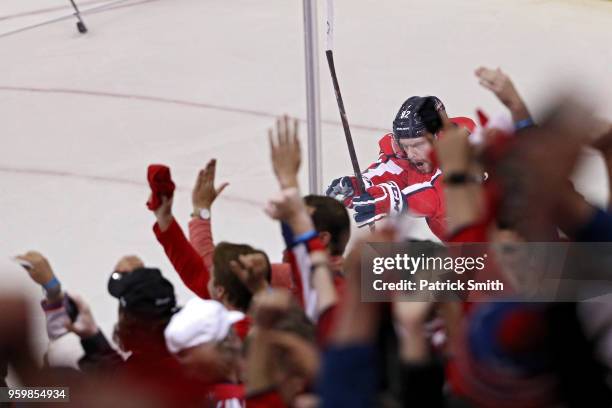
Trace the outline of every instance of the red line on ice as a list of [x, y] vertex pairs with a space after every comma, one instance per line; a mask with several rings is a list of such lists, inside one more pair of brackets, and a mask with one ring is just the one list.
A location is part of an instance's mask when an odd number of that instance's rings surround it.
[[[23, 168], [0, 166], [0, 172], [4, 173], [21, 174], [32, 176], [47, 176], [78, 179], [99, 182], [129, 185], [140, 187], [149, 188], [147, 183], [134, 180], [116, 177], [81, 174], [73, 172], [47, 169]], [[260, 208], [263, 208], [263, 203], [255, 200], [233, 196], [230, 194], [224, 194], [219, 198], [222, 200], [224, 199], [228, 201], [237, 202]], [[177, 190], [182, 191], [190, 191], [192, 189], [180, 186], [177, 186]]]
[[[13, 86], [0, 86], [0, 90], [9, 91], [60, 94], [67, 94], [124, 99], [128, 99], [160, 103], [172, 104], [180, 106], [199, 108], [229, 112], [269, 118], [277, 118], [279, 114], [268, 112], [213, 104], [179, 99], [155, 96], [99, 91], [77, 89], [65, 88], [49, 88], [35, 87]], [[389, 132], [386, 129], [379, 127], [355, 124], [351, 124], [351, 128], [368, 131], [381, 132]], [[328, 120], [322, 120], [322, 123], [333, 125], [341, 126], [341, 122]], [[298, 118], [303, 122], [306, 120]]]

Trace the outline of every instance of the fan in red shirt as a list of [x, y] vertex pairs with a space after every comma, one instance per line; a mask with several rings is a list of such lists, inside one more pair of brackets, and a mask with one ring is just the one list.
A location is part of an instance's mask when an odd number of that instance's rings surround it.
[[470, 133], [474, 131], [476, 125], [471, 119], [464, 117], [448, 118], [443, 103], [435, 96], [425, 97], [413, 96], [406, 100], [401, 107], [393, 123], [393, 132], [382, 137], [379, 142], [380, 151], [378, 161], [374, 163], [362, 174], [366, 191], [357, 196], [357, 179], [352, 176], [345, 176], [334, 180], [327, 190], [326, 195], [339, 199], [343, 199], [346, 206], [355, 210], [354, 219], [360, 227], [377, 221], [389, 215], [397, 215], [407, 211], [412, 215], [425, 218], [432, 232], [440, 239], [445, 240], [445, 211], [442, 188], [441, 171], [431, 158], [432, 145], [438, 134], [432, 134], [427, 130], [423, 116], [428, 114], [427, 110], [431, 110], [443, 120], [449, 120], [457, 126], [464, 128]]

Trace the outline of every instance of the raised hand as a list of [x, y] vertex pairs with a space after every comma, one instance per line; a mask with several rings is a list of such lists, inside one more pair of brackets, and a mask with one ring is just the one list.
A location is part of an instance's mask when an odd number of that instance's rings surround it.
[[33, 281], [42, 286], [50, 282], [54, 278], [54, 273], [48, 261], [41, 253], [34, 251], [30, 251], [22, 255], [16, 257], [16, 259], [26, 262], [27, 267], [25, 267]]
[[467, 172], [472, 165], [473, 152], [469, 140], [469, 135], [464, 131], [458, 128], [449, 127], [445, 127], [445, 133], [444, 137], [437, 139], [435, 143], [435, 147], [437, 158], [440, 164], [441, 169], [447, 174], [456, 172], [461, 173]]
[[254, 297], [251, 309], [255, 325], [258, 327], [268, 329], [273, 328], [274, 325], [285, 316], [291, 307], [295, 306], [291, 295], [287, 290], [281, 289], [274, 289], [269, 291], [263, 292]]
[[305, 206], [297, 188], [289, 188], [283, 190], [277, 195], [270, 199], [264, 210], [271, 218], [288, 223], [301, 211], [306, 211]]
[[298, 187], [297, 176], [301, 161], [301, 151], [298, 138], [298, 119], [291, 119], [286, 115], [276, 120], [276, 129], [269, 129], [269, 139], [271, 151], [271, 158], [275, 174], [280, 184], [281, 188]]
[[308, 214], [302, 198], [297, 188], [293, 187], [282, 190], [279, 195], [272, 198], [268, 203], [264, 211], [272, 218], [286, 223], [291, 227], [294, 234], [298, 235], [313, 229], [311, 217]]
[[230, 261], [230, 269], [250, 291], [250, 292], [254, 294], [266, 289], [268, 287], [267, 276], [271, 273], [269, 262], [265, 254], [260, 252], [244, 255], [240, 255], [238, 261]]
[[199, 172], [195, 185], [192, 192], [192, 202], [194, 209], [196, 212], [200, 209], [205, 209], [210, 210], [213, 203], [222, 192], [230, 183], [225, 182], [220, 184], [219, 187], [215, 188], [216, 159], [212, 159], [207, 163], [206, 167]]
[[154, 212], [161, 230], [164, 231], [169, 227], [171, 223], [173, 218], [172, 211], [173, 198], [170, 198], [164, 195], [161, 199], [161, 204]]
[[530, 116], [526, 106], [517, 91], [508, 75], [503, 72], [500, 68], [494, 69], [483, 67], [479, 67], [474, 73], [478, 77], [480, 85], [493, 92], [497, 97], [511, 112], [515, 121], [529, 118]]

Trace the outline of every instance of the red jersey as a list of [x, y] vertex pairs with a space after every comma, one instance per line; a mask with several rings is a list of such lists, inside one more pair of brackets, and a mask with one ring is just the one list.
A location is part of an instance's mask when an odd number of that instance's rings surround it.
[[[388, 133], [380, 139], [379, 144], [380, 151], [378, 161], [369, 166], [363, 174], [366, 187], [383, 183], [394, 182], [400, 187], [405, 198], [411, 215], [425, 218], [432, 232], [441, 240], [445, 240], [446, 216], [443, 194], [442, 172], [438, 167], [427, 173], [423, 173], [417, 170], [407, 159], [404, 151], [396, 142], [392, 133]], [[475, 124], [471, 119], [462, 117], [449, 119], [454, 123], [473, 132]]]

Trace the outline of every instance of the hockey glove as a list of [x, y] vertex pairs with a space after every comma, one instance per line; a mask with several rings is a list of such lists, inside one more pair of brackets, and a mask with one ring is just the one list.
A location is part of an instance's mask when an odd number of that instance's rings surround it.
[[[338, 178], [332, 181], [332, 182], [326, 191], [326, 196], [334, 198], [343, 202], [345, 206], [351, 208], [351, 200], [355, 194], [356, 191], [358, 191], [357, 179], [353, 176], [343, 176], [345, 177]], [[364, 182], [366, 186], [371, 183], [364, 178]]]
[[388, 183], [383, 183], [367, 188], [365, 194], [353, 198], [352, 203], [355, 211], [354, 218], [358, 226], [361, 227], [374, 222], [388, 215], [394, 216], [402, 213], [407, 209], [406, 201], [399, 186], [393, 181]]

